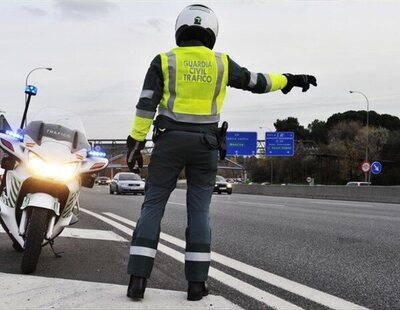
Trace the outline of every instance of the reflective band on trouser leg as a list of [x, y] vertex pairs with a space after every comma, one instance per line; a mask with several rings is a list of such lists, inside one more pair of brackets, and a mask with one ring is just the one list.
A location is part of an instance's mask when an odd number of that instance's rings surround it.
[[210, 263], [211, 258], [210, 251], [210, 244], [187, 244], [186, 248], [185, 257], [185, 273], [187, 281], [197, 281], [199, 282], [207, 280]]
[[186, 252], [185, 255], [185, 260], [188, 261], [206, 262], [211, 260], [211, 254], [208, 252], [203, 253], [199, 252]]
[[128, 265], [128, 274], [145, 278], [149, 278], [152, 270], [156, 253], [157, 243], [159, 242], [140, 238], [134, 239], [130, 248], [130, 253]]
[[212, 105], [212, 109], [211, 113], [212, 115], [216, 115], [218, 113], [217, 106], [217, 98], [220, 92], [221, 88], [224, 71], [224, 66], [221, 58], [222, 56], [222, 54], [216, 52], [215, 55], [218, 69], [217, 80], [213, 97]]
[[138, 255], [145, 256], [153, 258], [155, 258], [156, 252], [156, 250], [151, 248], [139, 246], [131, 246], [130, 249], [130, 255]]

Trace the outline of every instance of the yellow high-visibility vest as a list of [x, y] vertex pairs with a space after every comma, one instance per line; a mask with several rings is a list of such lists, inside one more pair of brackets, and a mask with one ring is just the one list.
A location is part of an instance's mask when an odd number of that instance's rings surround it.
[[215, 52], [203, 46], [191, 46], [189, 47], [179, 47], [174, 49], [167, 53], [160, 54], [161, 58], [161, 63], [164, 82], [163, 96], [159, 105], [159, 114], [167, 116], [179, 122], [200, 123], [211, 123], [218, 122], [226, 92], [226, 88], [228, 81], [228, 60], [227, 55]]

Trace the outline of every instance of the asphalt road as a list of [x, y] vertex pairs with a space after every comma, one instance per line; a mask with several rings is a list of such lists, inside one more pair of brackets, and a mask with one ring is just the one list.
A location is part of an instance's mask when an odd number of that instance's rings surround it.
[[[373, 309], [400, 309], [400, 204], [390, 204], [242, 195], [235, 193], [231, 195], [213, 195], [210, 213], [213, 240], [212, 247], [212, 260], [209, 283], [212, 294], [219, 295], [246, 309], [293, 309], [297, 307], [307, 309], [355, 309], [362, 307]], [[119, 284], [128, 284], [126, 270], [130, 241], [130, 232], [139, 215], [143, 196], [123, 195], [109, 195], [107, 186], [97, 186], [91, 190], [82, 190], [80, 221], [72, 228], [113, 231], [119, 240], [100, 240], [86, 238], [57, 238], [55, 245], [56, 251], [64, 251], [62, 258], [55, 258], [48, 246], [43, 249], [35, 275], [41, 276]], [[162, 234], [153, 272], [148, 287], [185, 291], [184, 266], [182, 262], [186, 221], [185, 190], [175, 190], [171, 196], [162, 224]], [[20, 273], [19, 268], [21, 254], [14, 251], [6, 234], [0, 233], [0, 272]]]

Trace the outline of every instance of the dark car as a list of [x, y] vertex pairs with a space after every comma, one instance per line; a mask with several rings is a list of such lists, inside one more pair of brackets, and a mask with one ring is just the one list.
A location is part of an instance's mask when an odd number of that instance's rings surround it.
[[227, 182], [225, 178], [221, 176], [217, 175], [216, 178], [216, 180], [213, 192], [217, 192], [219, 194], [225, 192], [230, 195], [231, 193], [232, 195], [232, 184]]
[[110, 184], [110, 194], [116, 193], [118, 194], [127, 193], [140, 194], [144, 195], [145, 182], [141, 178], [138, 174], [133, 173], [129, 172], [120, 172], [122, 173], [117, 173], [113, 179]]
[[111, 180], [109, 177], [102, 177], [104, 176], [96, 178], [95, 183], [99, 185], [106, 185], [110, 184]]

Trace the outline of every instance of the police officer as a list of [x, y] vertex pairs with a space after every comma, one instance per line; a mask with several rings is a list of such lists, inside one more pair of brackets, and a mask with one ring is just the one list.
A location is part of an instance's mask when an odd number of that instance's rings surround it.
[[168, 198], [175, 187], [178, 176], [184, 168], [187, 181], [187, 217], [185, 263], [185, 273], [188, 283], [187, 300], [199, 300], [209, 292], [206, 283], [210, 262], [210, 249], [211, 235], [209, 223], [209, 206], [214, 186], [217, 169], [217, 149], [221, 142], [218, 124], [227, 86], [258, 93], [265, 93], [281, 90], [285, 95], [295, 87], [300, 87], [304, 93], [312, 85], [317, 86], [315, 77], [311, 75], [267, 74], [251, 72], [233, 61], [229, 56], [212, 50], [218, 34], [218, 22], [215, 13], [208, 7], [201, 5], [190, 5], [182, 10], [176, 21], [175, 34], [177, 47], [168, 52], [157, 55], [150, 64], [136, 110], [133, 128], [127, 139], [128, 152], [127, 157], [128, 165], [132, 171], [143, 163], [140, 151], [145, 147], [145, 139], [158, 109], [158, 115], [154, 123], [154, 130], [153, 140], [155, 144], [148, 168], [148, 174], [141, 214], [132, 238], [128, 268], [128, 272], [131, 276], [127, 294], [132, 299], [143, 298], [147, 280], [150, 276], [152, 269], [160, 233], [160, 224]]

